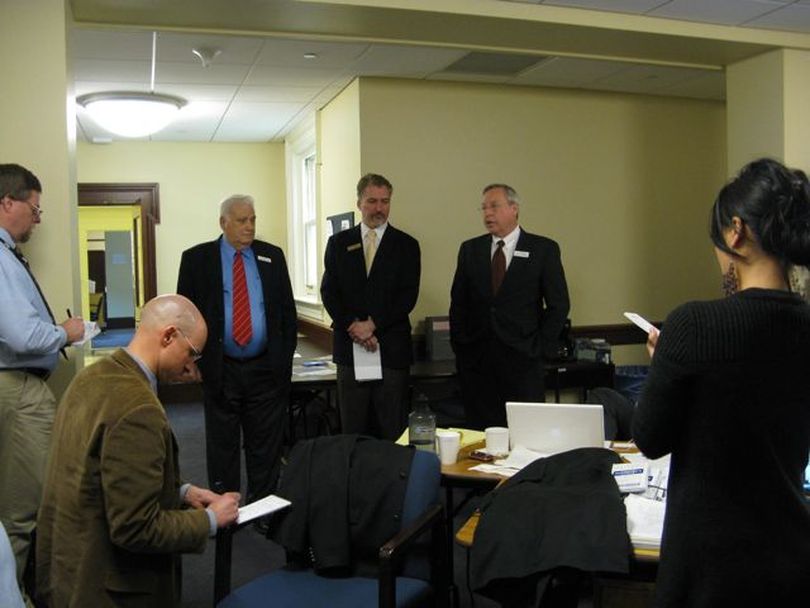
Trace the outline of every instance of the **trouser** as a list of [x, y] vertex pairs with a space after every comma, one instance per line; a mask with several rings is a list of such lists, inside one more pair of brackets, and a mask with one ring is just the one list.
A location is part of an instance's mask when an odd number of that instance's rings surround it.
[[458, 375], [468, 428], [482, 430], [491, 426], [507, 426], [505, 406], [506, 401], [541, 402], [545, 401], [544, 367], [542, 359], [531, 359], [492, 338], [479, 357], [462, 356], [457, 359]]
[[355, 380], [354, 369], [352, 365], [338, 365], [337, 376], [337, 388], [338, 402], [341, 418], [341, 432], [347, 434], [362, 434], [384, 439], [396, 440], [402, 433], [407, 424], [407, 417], [409, 410], [409, 368], [382, 368], [382, 380], [359, 382]]
[[240, 444], [243, 437], [247, 478], [247, 502], [264, 497], [274, 491], [280, 468], [291, 377], [289, 372], [281, 376], [262, 358], [242, 362], [226, 358], [223, 365], [222, 390], [213, 391], [206, 387], [204, 400], [206, 431], [207, 465], [210, 487], [216, 491], [240, 491], [241, 472], [240, 461]]
[[35, 527], [38, 508], [40, 504], [51, 435], [56, 406], [55, 398], [44, 380], [28, 373], [3, 371], [0, 375], [0, 519], [7, 532], [15, 558], [17, 579], [22, 580], [30, 549], [32, 533]]

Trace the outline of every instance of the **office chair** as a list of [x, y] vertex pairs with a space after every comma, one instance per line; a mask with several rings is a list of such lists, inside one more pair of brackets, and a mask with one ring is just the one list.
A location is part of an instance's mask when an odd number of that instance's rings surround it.
[[[215, 606], [223, 608], [275, 607], [280, 608], [307, 607], [352, 608], [371, 606], [394, 608], [446, 605], [446, 594], [449, 584], [446, 570], [444, 516], [439, 500], [440, 462], [434, 453], [415, 450], [406, 487], [399, 532], [379, 548], [375, 565], [376, 579], [366, 576], [328, 577], [319, 575], [311, 568], [301, 569], [291, 564], [254, 580], [230, 593], [230, 567], [232, 528], [220, 531], [217, 538], [215, 573]], [[429, 530], [430, 544], [419, 539]]]

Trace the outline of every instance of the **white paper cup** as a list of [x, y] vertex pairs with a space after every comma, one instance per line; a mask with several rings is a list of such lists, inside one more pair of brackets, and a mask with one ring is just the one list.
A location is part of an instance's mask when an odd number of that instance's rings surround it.
[[496, 456], [503, 456], [509, 454], [509, 430], [505, 427], [489, 427], [485, 429], [486, 451], [490, 454]]
[[461, 434], [456, 431], [442, 430], [436, 430], [436, 436], [437, 450], [442, 465], [447, 465], [456, 464], [460, 445]]

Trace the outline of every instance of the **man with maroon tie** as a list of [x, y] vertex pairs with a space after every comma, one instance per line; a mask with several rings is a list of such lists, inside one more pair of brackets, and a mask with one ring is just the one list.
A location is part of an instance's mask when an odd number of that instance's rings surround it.
[[177, 292], [189, 298], [201, 310], [209, 329], [209, 337], [198, 365], [203, 379], [208, 473], [211, 488], [219, 492], [240, 490], [240, 443], [244, 443], [247, 478], [247, 502], [272, 494], [278, 476], [283, 440], [284, 423], [291, 379], [291, 370], [297, 332], [296, 312], [285, 257], [280, 248], [255, 239], [256, 217], [253, 197], [235, 194], [221, 203], [220, 212], [221, 237], [186, 250], [181, 259]]

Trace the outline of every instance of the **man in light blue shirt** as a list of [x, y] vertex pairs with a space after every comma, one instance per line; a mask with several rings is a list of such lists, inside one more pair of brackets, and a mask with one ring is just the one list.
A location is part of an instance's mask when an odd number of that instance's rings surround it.
[[70, 318], [58, 326], [18, 244], [28, 241], [43, 212], [40, 206], [41, 183], [32, 172], [17, 164], [0, 164], [0, 311], [0, 449], [0, 519], [8, 534], [16, 562], [17, 576], [20, 581], [24, 572], [40, 499], [50, 436], [56, 405], [54, 397], [45, 381], [56, 366], [60, 349], [84, 336], [84, 324], [82, 318]]

